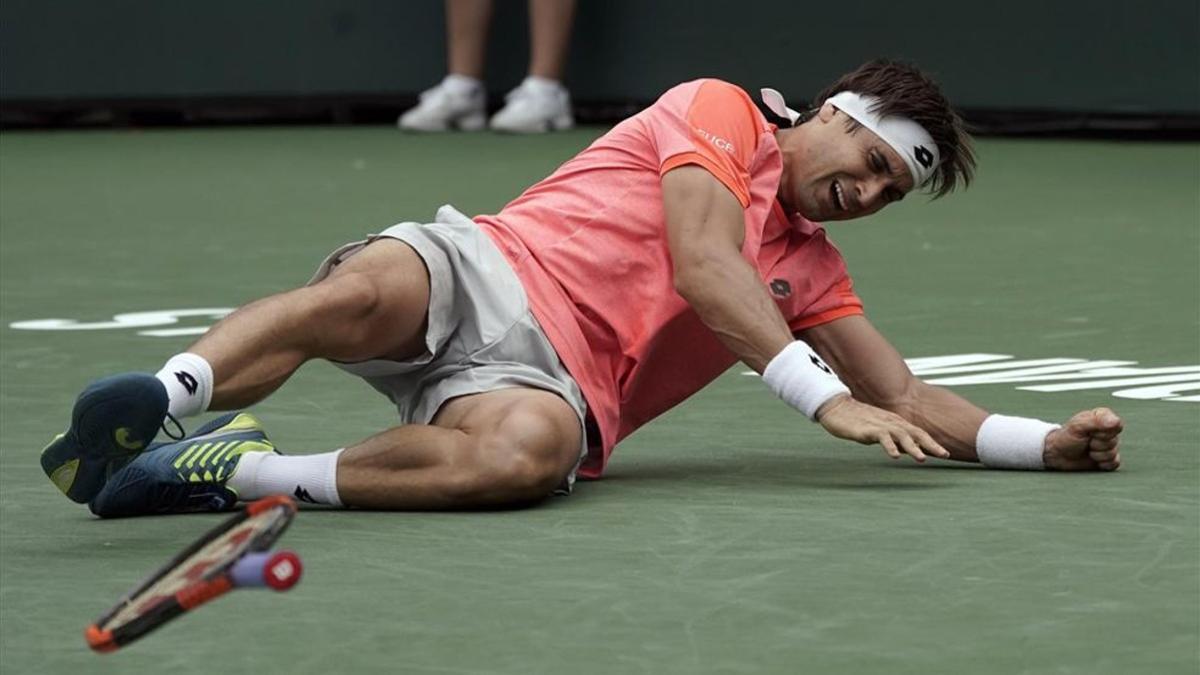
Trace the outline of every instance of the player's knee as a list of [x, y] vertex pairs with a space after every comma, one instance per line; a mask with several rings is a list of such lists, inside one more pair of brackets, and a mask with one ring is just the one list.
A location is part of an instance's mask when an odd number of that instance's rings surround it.
[[380, 285], [370, 274], [347, 272], [332, 277], [311, 288], [313, 297], [305, 327], [312, 342], [315, 356], [347, 360], [359, 360], [378, 357], [393, 346], [395, 318], [387, 315], [384, 293]]
[[567, 468], [562, 466], [556, 455], [543, 449], [519, 445], [510, 446], [507, 461], [501, 464], [501, 474], [503, 481], [517, 499], [539, 499], [550, 495], [562, 482], [566, 476]]
[[551, 422], [537, 416], [524, 414], [514, 416], [498, 429], [478, 438], [478, 457], [482, 458], [481, 465], [487, 468], [478, 478], [485, 483], [481, 488], [501, 496], [501, 501], [518, 502], [536, 500], [549, 496], [562, 482], [573, 467], [569, 453], [564, 452], [562, 435]]
[[510, 454], [506, 461], [497, 463], [496, 471], [487, 478], [490, 483], [487, 489], [496, 493], [499, 503], [518, 504], [539, 500], [551, 495], [566, 477], [566, 473], [556, 465], [539, 456], [521, 452]]
[[329, 278], [314, 288], [321, 293], [319, 305], [314, 309], [328, 318], [333, 317], [345, 322], [353, 322], [367, 319], [377, 312], [381, 304], [382, 294], [380, 287], [372, 275], [353, 272], [347, 272]]

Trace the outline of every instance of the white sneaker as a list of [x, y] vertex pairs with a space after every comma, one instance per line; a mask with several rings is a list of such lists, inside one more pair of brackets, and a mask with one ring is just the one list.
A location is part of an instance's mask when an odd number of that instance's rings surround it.
[[571, 129], [574, 124], [569, 93], [559, 82], [531, 76], [526, 78], [519, 86], [506, 95], [506, 105], [492, 117], [489, 124], [492, 130], [515, 133], [541, 133], [549, 131]]
[[402, 114], [396, 122], [401, 130], [431, 132], [453, 130], [476, 131], [484, 128], [486, 119], [485, 106], [485, 91], [481, 84], [469, 85], [458, 83], [448, 84], [450, 78], [446, 78], [436, 86], [421, 93], [418, 105]]

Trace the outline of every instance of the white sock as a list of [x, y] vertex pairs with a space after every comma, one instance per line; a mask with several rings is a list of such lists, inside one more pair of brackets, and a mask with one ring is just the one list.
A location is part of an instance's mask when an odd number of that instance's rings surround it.
[[483, 83], [481, 80], [468, 76], [457, 74], [447, 74], [440, 84], [450, 93], [457, 95], [469, 95], [483, 88]]
[[226, 486], [237, 492], [240, 500], [248, 501], [275, 494], [285, 494], [303, 502], [339, 506], [343, 505], [338, 494], [336, 477], [338, 457], [344, 449], [312, 455], [282, 455], [266, 452], [245, 453], [241, 456], [236, 471], [227, 481]]
[[166, 387], [169, 399], [168, 413], [177, 418], [183, 418], [197, 415], [206, 411], [211, 401], [213, 385], [213, 374], [211, 366], [205, 359], [195, 354], [185, 352], [171, 357], [156, 376]]
[[551, 93], [559, 91], [563, 86], [560, 81], [540, 76], [529, 75], [523, 81], [520, 86], [529, 88], [540, 93]]

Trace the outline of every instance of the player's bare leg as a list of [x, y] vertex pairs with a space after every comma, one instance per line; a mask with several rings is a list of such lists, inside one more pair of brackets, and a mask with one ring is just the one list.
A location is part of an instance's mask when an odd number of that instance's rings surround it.
[[562, 81], [575, 9], [575, 0], [530, 0], [529, 7], [531, 37], [529, 75], [541, 77], [556, 81]]
[[390, 429], [342, 452], [336, 473], [339, 494], [345, 505], [368, 508], [414, 510], [516, 505], [548, 497], [577, 464], [581, 446], [581, 426], [577, 414], [560, 396], [542, 390], [514, 388], [460, 397], [445, 403], [431, 425], [411, 425]]
[[335, 268], [329, 277], [316, 284], [247, 304], [217, 324], [188, 350], [206, 359], [212, 367], [214, 382], [210, 410], [241, 409], [261, 400], [283, 384], [305, 361], [317, 358], [351, 362], [380, 358], [396, 360], [412, 359], [425, 351], [424, 337], [429, 298], [428, 272], [419, 256], [410, 246], [394, 239], [379, 239]]
[[548, 496], [565, 481], [578, 460], [582, 443], [581, 423], [574, 409], [556, 394], [536, 389], [512, 388], [454, 398], [442, 406], [432, 425], [408, 425], [392, 429], [349, 448], [315, 455], [278, 456], [255, 418], [241, 412], [218, 419], [188, 439], [144, 453], [113, 475], [90, 505], [95, 514], [107, 517], [228, 509], [239, 500], [251, 500], [282, 492], [311, 503], [393, 510], [422, 510], [524, 505]]
[[281, 385], [304, 362], [315, 357], [352, 361], [379, 358], [407, 359], [424, 352], [424, 329], [429, 299], [429, 281], [426, 266], [411, 246], [386, 238], [369, 245], [341, 265], [323, 282], [251, 303], [218, 323], [187, 352], [172, 358], [157, 376], [133, 372], [106, 378], [90, 385], [76, 401], [69, 429], [52, 440], [42, 453], [41, 464], [49, 479], [73, 501], [90, 503], [107, 484], [109, 476], [148, 448], [165, 416], [180, 417], [215, 409], [241, 407], [262, 399]]
[[[304, 456], [277, 456], [257, 421], [245, 414], [226, 416], [198, 430], [192, 438], [141, 455], [112, 477], [90, 503], [95, 513], [106, 516], [226, 508], [237, 499], [282, 491], [318, 503], [392, 509], [429, 509], [514, 504], [548, 496], [574, 467], [582, 440], [576, 411], [555, 394], [533, 389], [512, 389], [460, 397], [445, 404], [431, 425], [412, 425], [387, 431], [347, 450]], [[278, 388], [305, 361], [316, 358], [350, 361], [377, 359], [407, 360], [423, 354], [430, 285], [424, 263], [409, 245], [382, 238], [343, 262], [323, 282], [251, 303], [215, 325], [189, 352], [211, 364], [211, 409], [239, 408], [258, 401]]]

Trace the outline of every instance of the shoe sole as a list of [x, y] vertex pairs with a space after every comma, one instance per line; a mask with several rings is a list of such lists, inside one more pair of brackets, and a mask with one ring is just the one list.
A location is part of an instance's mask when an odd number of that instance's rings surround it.
[[112, 426], [104, 423], [116, 415], [140, 405], [157, 394], [161, 397], [161, 414], [150, 413], [160, 419], [166, 414], [166, 395], [162, 383], [152, 376], [141, 374], [132, 375], [126, 374], [103, 379], [90, 385], [76, 400], [69, 429], [55, 437], [42, 451], [40, 461], [43, 470], [57, 488], [73, 501], [86, 504], [102, 489], [115, 464], [122, 465], [145, 449], [153, 438], [138, 439], [130, 426]]
[[454, 131], [480, 131], [486, 128], [487, 124], [486, 116], [481, 112], [452, 117], [440, 124], [419, 125], [407, 124], [397, 120], [397, 126], [401, 131], [424, 133], [436, 133]]
[[508, 127], [494, 123], [490, 124], [490, 129], [498, 133], [521, 134], [534, 134], [568, 130], [574, 127], [574, 121], [572, 116], [568, 115], [562, 115], [542, 120], [539, 125], [518, 127]]

